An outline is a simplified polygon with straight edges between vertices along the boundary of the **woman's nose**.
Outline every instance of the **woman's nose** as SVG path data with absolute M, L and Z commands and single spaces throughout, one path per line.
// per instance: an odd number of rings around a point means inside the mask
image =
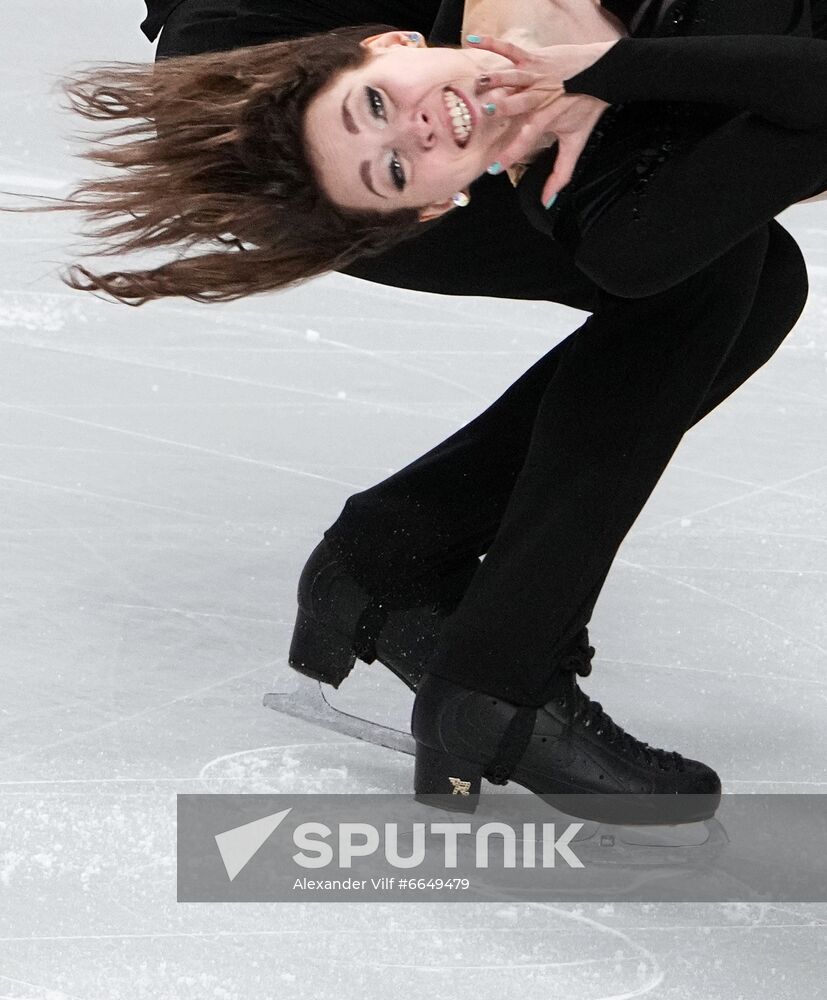
M 434 117 L 432 113 L 424 109 L 418 109 L 403 128 L 405 140 L 417 149 L 430 149 L 436 144 L 437 138 Z

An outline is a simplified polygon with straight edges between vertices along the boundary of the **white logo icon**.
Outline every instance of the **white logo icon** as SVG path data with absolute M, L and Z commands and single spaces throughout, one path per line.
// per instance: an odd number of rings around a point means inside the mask
M 230 882 L 238 875 L 279 825 L 293 807 L 215 835 L 215 839 Z

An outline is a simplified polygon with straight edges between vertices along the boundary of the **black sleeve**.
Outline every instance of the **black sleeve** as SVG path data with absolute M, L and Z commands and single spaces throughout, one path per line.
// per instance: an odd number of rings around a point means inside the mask
M 768 35 L 728 35 L 723 36 L 648 38 L 622 38 L 590 68 L 565 81 L 566 92 L 590 94 L 612 104 L 640 101 L 691 101 L 719 104 L 757 114 L 771 122 L 791 128 L 814 128 L 827 122 L 827 41 L 821 39 Z

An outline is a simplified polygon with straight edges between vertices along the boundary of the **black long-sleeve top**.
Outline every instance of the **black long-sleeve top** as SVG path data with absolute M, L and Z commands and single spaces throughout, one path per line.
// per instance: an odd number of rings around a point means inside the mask
M 707 102 L 751 112 L 773 123 L 792 128 L 813 129 L 827 122 L 827 46 L 822 39 L 760 35 L 707 37 L 622 38 L 593 66 L 564 82 L 567 93 L 587 93 L 613 104 L 649 101 L 680 101 Z

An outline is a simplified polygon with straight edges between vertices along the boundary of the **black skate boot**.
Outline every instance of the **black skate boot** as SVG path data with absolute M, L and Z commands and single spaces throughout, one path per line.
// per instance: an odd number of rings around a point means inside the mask
M 497 785 L 513 780 L 568 815 L 603 822 L 640 825 L 689 823 L 713 817 L 720 801 L 721 787 L 717 773 L 703 763 L 647 745 L 624 731 L 578 687 L 576 675 L 590 674 L 593 652 L 584 629 L 577 647 L 561 663 L 552 699 L 539 708 L 522 707 L 425 673 L 418 688 L 412 718 L 412 732 L 416 742 L 415 797 L 418 801 L 466 812 L 475 812 L 483 777 Z
M 298 613 L 289 653 L 289 665 L 301 673 L 337 688 L 350 672 L 357 658 L 369 664 L 378 659 L 414 691 L 427 661 L 433 652 L 443 621 L 457 606 L 479 564 L 478 558 L 472 556 L 442 578 L 427 596 L 423 590 L 418 597 L 377 597 L 364 590 L 346 568 L 327 541 L 322 539 L 311 554 L 300 576 L 298 587 Z

